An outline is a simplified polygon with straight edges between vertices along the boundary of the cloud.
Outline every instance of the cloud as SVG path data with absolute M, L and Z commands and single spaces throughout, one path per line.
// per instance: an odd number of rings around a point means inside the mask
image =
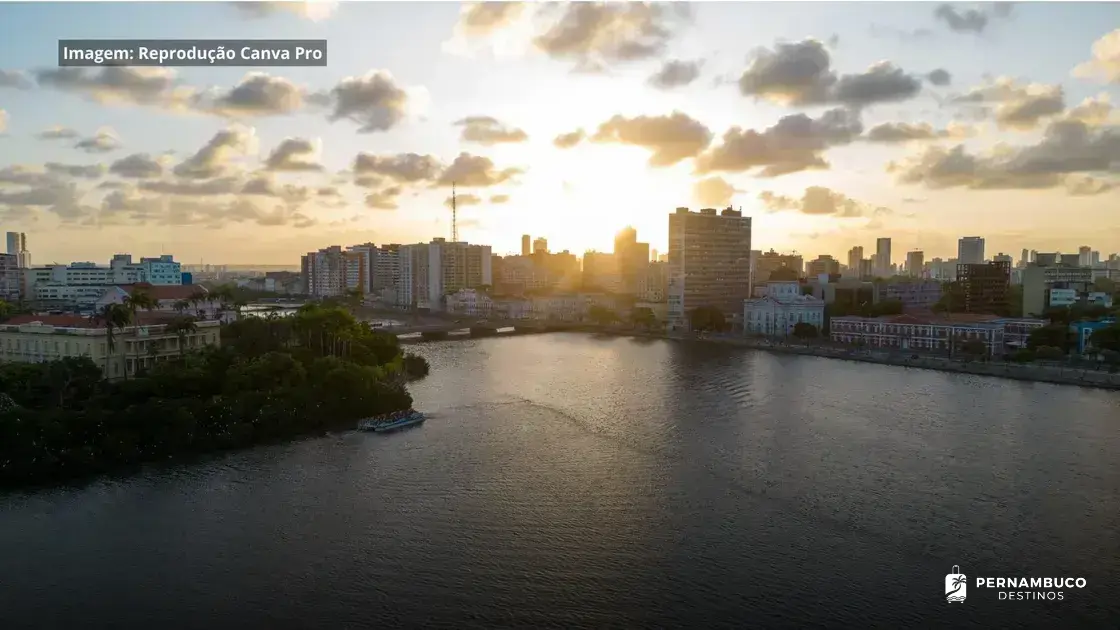
M 104 128 L 97 131 L 94 136 L 82 139 L 74 145 L 74 148 L 81 150 L 87 153 L 107 153 L 119 149 L 122 145 L 121 141 L 112 129 L 108 128 Z
M 920 123 L 914 124 L 902 122 L 898 123 L 884 123 L 877 125 L 869 130 L 865 137 L 868 142 L 879 143 L 900 143 L 916 141 L 925 141 L 946 138 L 960 138 L 972 136 L 975 130 L 971 127 L 957 123 L 951 123 L 945 130 L 937 130 L 927 123 Z
M 660 89 L 671 89 L 688 85 L 699 78 L 703 62 L 695 61 L 669 60 L 664 63 L 658 72 L 649 77 L 648 82 L 651 85 Z
M 952 31 L 963 33 L 982 33 L 987 26 L 989 18 L 986 12 L 976 9 L 967 9 L 959 11 L 950 4 L 941 4 L 934 11 L 934 17 L 938 20 L 943 21 Z
M 258 174 L 243 185 L 240 190 L 240 194 L 247 195 L 253 195 L 279 198 L 289 203 L 303 203 L 312 197 L 313 191 L 308 187 L 289 184 L 279 186 L 269 174 Z M 240 181 L 234 178 L 234 182 Z
M 462 152 L 455 159 L 442 173 L 437 180 L 437 185 L 446 187 L 454 184 L 463 187 L 488 187 L 507 182 L 525 171 L 515 168 L 497 169 L 494 164 L 489 158 Z
M 1087 176 L 1071 176 L 1066 178 L 1065 183 L 1067 193 L 1072 196 L 1092 196 L 1105 193 L 1117 188 L 1117 183 Z
M 1000 128 L 1022 130 L 1034 129 L 1045 119 L 1062 113 L 1065 108 L 1064 93 L 1060 85 L 1031 84 L 1022 85 L 1009 77 L 1002 77 L 992 82 L 972 89 L 965 93 L 954 98 L 953 102 L 963 104 L 996 104 L 995 118 Z
M 355 177 L 374 176 L 373 183 L 383 177 L 401 183 L 412 183 L 434 181 L 444 167 L 435 156 L 411 153 L 383 156 L 364 153 L 359 153 L 355 158 L 352 167 Z
M 251 18 L 261 18 L 284 12 L 310 20 L 317 21 L 329 18 L 337 8 L 337 2 L 325 0 L 306 0 L 302 1 L 294 0 L 273 1 L 263 0 L 248 2 L 233 2 L 232 4 L 244 15 Z
M 291 172 L 306 171 L 320 171 L 324 168 L 318 163 L 320 148 L 317 142 L 301 138 L 287 138 L 278 145 L 269 155 L 265 161 L 265 169 L 273 171 L 287 171 Z
M 1052 188 L 1065 185 L 1071 175 L 1091 175 L 1116 172 L 1120 161 L 1120 130 L 1110 127 L 1096 129 L 1078 120 L 1061 120 L 1050 123 L 1041 141 L 1036 144 L 1013 148 L 1003 147 L 984 155 L 972 155 L 961 144 L 950 149 L 934 146 L 899 163 L 889 163 L 887 171 L 895 174 L 901 183 L 920 184 L 932 189 L 957 187 L 980 190 Z
M 563 149 L 575 147 L 586 139 L 586 135 L 583 129 L 579 129 L 572 132 L 557 135 L 553 142 L 554 146 Z
M 510 25 L 522 14 L 526 4 L 520 2 L 469 2 L 462 5 L 460 12 L 460 16 L 454 30 L 457 36 L 468 38 L 485 37 L 497 30 Z
M 86 68 L 64 67 L 36 71 L 35 76 L 40 86 L 83 95 L 101 104 L 111 104 L 115 103 L 166 107 L 173 108 L 183 106 L 191 90 L 177 88 L 176 72 L 168 68 L 150 67 L 106 67 L 94 69 Z
M 288 204 L 278 204 L 270 208 L 263 205 L 261 200 L 245 197 L 234 197 L 221 201 L 194 199 L 188 196 L 164 195 L 138 195 L 135 191 L 115 190 L 103 199 L 96 222 L 103 225 L 152 223 L 160 225 L 179 226 L 199 225 L 209 228 L 220 228 L 230 223 L 250 222 L 263 226 L 290 225 L 297 228 L 304 228 L 316 224 L 315 220 L 299 212 L 298 207 Z
M 785 116 L 773 126 L 761 132 L 734 127 L 725 132 L 720 143 L 697 157 L 696 172 L 700 174 L 719 172 L 744 172 L 761 167 L 761 177 L 772 177 L 804 170 L 829 168 L 829 164 L 820 155 L 829 147 L 851 143 L 862 134 L 863 128 L 857 113 L 842 109 L 832 109 L 815 120 L 804 114 Z
M 489 145 L 524 142 L 529 138 L 522 129 L 507 127 L 493 117 L 485 116 L 471 116 L 455 122 L 454 126 L 462 126 L 461 141 Z
M 23 72 L 16 70 L 8 70 L 0 69 L 0 88 L 7 88 L 26 89 L 32 86 L 32 83 Z
M 946 86 L 950 85 L 952 79 L 951 75 L 947 70 L 938 68 L 930 72 L 926 75 L 927 80 L 933 85 L 938 86 Z
M 902 101 L 916 96 L 921 91 L 921 80 L 916 76 L 906 73 L 889 62 L 878 62 L 862 73 L 838 76 L 832 71 L 830 54 L 822 42 L 812 39 L 807 39 L 796 43 L 778 43 L 773 50 L 760 49 L 739 79 L 740 92 L 744 95 L 789 105 L 805 105 L 835 103 L 853 107 L 861 107 L 879 103 Z
M 73 223 L 95 212 L 95 210 L 81 203 L 82 193 L 75 184 L 55 178 L 47 178 L 39 181 L 22 190 L 15 191 L 0 189 L 0 207 L 4 207 L 6 213 L 25 216 L 31 214 L 30 207 L 45 208 L 65 223 Z
M 164 170 L 163 164 L 146 153 L 129 155 L 112 163 L 109 169 L 110 173 L 121 177 L 135 179 L 147 179 L 160 177 Z
M 233 126 L 218 132 L 198 151 L 175 167 L 173 172 L 180 177 L 194 179 L 206 179 L 222 175 L 229 169 L 231 160 L 238 155 L 246 155 L 255 151 L 256 143 L 255 131 L 249 127 Z
M 639 146 L 651 151 L 649 165 L 656 167 L 666 167 L 697 155 L 711 143 L 713 134 L 706 126 L 682 112 L 676 111 L 666 116 L 640 116 L 629 119 L 618 114 L 600 125 L 591 140 L 598 143 L 615 143 Z
M 54 174 L 71 178 L 98 178 L 104 175 L 106 170 L 104 166 L 100 164 L 88 165 L 71 165 L 49 162 L 44 165 L 47 172 Z
M 598 71 L 613 63 L 648 59 L 662 54 L 681 26 L 688 22 L 691 15 L 689 7 L 682 3 L 622 3 L 575 2 L 546 6 L 542 11 L 560 10 L 559 19 L 532 40 L 536 49 L 557 60 L 575 62 L 577 70 Z
M 721 177 L 716 176 L 697 181 L 693 186 L 693 196 L 701 205 L 713 207 L 724 207 L 730 205 L 733 195 L 737 192 L 741 192 Z
M 266 116 L 287 114 L 303 109 L 305 90 L 287 79 L 260 72 L 252 72 L 244 76 L 240 82 L 228 90 L 213 89 L 191 96 L 191 106 L 200 111 L 230 117 Z
M 377 209 L 393 210 L 398 208 L 397 201 L 402 192 L 401 186 L 392 186 L 379 191 L 373 192 L 367 195 L 365 201 L 366 206 L 370 208 Z
M 1078 105 L 1068 110 L 1065 115 L 1066 119 L 1081 121 L 1088 125 L 1095 126 L 1104 125 L 1113 121 L 1114 110 L 1108 94 L 1103 93 L 1095 97 L 1090 97 L 1085 99 Z
M 390 73 L 382 71 L 373 71 L 361 77 L 347 77 L 334 87 L 330 93 L 332 108 L 329 118 L 332 122 L 345 119 L 359 124 L 358 133 L 369 133 L 389 130 L 406 118 L 410 98 L 408 92 L 399 86 Z
M 173 195 L 190 196 L 207 196 L 230 195 L 237 193 L 241 187 L 239 177 L 222 177 L 203 181 L 185 180 L 158 180 L 141 182 L 138 187 L 141 191 Z
M 4 110 L 0 109 L 0 133 L 6 132 L 7 126 L 8 114 Z
M 474 205 L 479 205 L 483 203 L 483 199 L 475 194 L 467 193 L 465 194 L 457 194 L 455 197 L 455 203 L 457 207 L 460 207 Z M 452 199 L 449 195 L 444 201 L 444 206 L 448 208 L 452 208 Z
M 489 201 L 492 204 L 502 204 L 506 203 L 510 200 L 510 196 L 506 194 L 499 194 L 490 196 Z
M 790 210 L 810 215 L 825 215 L 840 218 L 856 218 L 891 212 L 887 209 L 869 206 L 852 199 L 843 194 L 825 187 L 814 186 L 806 188 L 801 199 L 778 195 L 770 191 L 764 191 L 758 197 L 769 210 L 776 212 Z
M 36 134 L 36 138 L 42 140 L 70 139 L 78 137 L 79 133 L 75 130 L 60 126 L 54 126 Z
M 1092 55 L 1090 60 L 1079 65 L 1073 71 L 1074 76 L 1083 78 L 1100 79 L 1113 84 L 1120 84 L 1120 29 L 1116 29 L 1105 35 L 1095 42 L 1092 47 Z

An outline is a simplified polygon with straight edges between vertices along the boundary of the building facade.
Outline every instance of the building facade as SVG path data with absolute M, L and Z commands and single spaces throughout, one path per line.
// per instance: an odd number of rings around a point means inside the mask
M 637 231 L 632 227 L 627 226 L 617 234 L 614 241 L 614 253 L 620 279 L 620 292 L 629 295 L 636 295 L 638 291 L 638 285 L 650 259 L 650 244 L 637 241 Z
M 877 294 L 876 301 L 898 301 L 902 303 L 904 310 L 929 310 L 942 298 L 942 285 L 940 281 L 934 280 L 915 280 L 903 282 L 889 282 L 876 285 Z
M 979 265 L 984 263 L 985 259 L 985 240 L 977 236 L 972 236 L 968 237 L 962 237 L 958 242 L 958 264 L 966 264 Z
M 688 313 L 699 307 L 715 307 L 733 322 L 741 317 L 743 300 L 750 297 L 751 285 L 751 219 L 730 208 L 720 212 L 714 209 L 703 209 L 696 213 L 682 206 L 669 216 L 669 265 L 668 300 L 669 326 L 680 329 L 688 327 Z
M 1022 311 L 1025 316 L 1042 315 L 1049 306 L 1051 291 L 1057 289 L 1073 290 L 1079 294 L 1089 292 L 1093 281 L 1093 271 L 1090 267 L 1069 266 L 1058 263 L 1057 255 L 1050 256 L 1040 253 L 1037 259 L 1049 264 L 1036 263 L 1028 265 L 1022 272 L 1023 305 Z
M 962 294 L 965 313 L 990 313 L 1005 314 L 1009 307 L 1010 276 L 1011 266 L 1007 261 L 992 262 L 984 264 L 957 264 L 957 278 Z
M 301 276 L 309 296 L 321 298 L 342 296 L 352 290 L 361 290 L 366 284 L 366 277 L 369 267 L 368 257 L 361 251 L 343 251 L 342 247 L 336 245 L 313 252 L 301 257 Z
M 0 254 L 0 298 L 9 302 L 17 302 L 23 297 L 24 274 L 19 264 L 18 254 Z
M 109 347 L 108 334 L 104 323 L 75 315 L 20 315 L 0 325 L 0 360 L 13 362 L 40 363 L 70 357 L 87 357 L 101 368 L 105 377 L 114 380 L 130 376 L 157 363 L 179 356 L 182 351 L 220 345 L 220 323 L 216 320 L 195 322 L 196 331 L 184 334 L 182 349 L 179 334 L 168 327 L 168 317 L 141 315 L 139 324 L 114 331 L 114 343 Z
M 745 300 L 743 314 L 743 331 L 747 334 L 759 334 L 767 336 L 787 336 L 792 334 L 796 325 L 800 323 L 810 324 L 819 331 L 823 330 L 825 301 L 811 295 L 802 295 L 799 282 L 769 282 L 766 286 L 766 297 Z
M 924 252 L 920 250 L 914 250 L 907 253 L 906 262 L 906 275 L 916 278 L 924 276 Z
M 982 342 L 989 356 L 1002 354 L 1005 348 L 1004 327 L 1000 322 L 979 320 L 965 321 L 930 318 L 918 318 L 911 315 L 902 315 L 875 318 L 853 317 L 835 317 L 830 320 L 830 341 L 873 348 L 923 351 L 950 354 L 963 342 L 975 340 Z
M 875 265 L 874 275 L 881 277 L 888 277 L 891 275 L 892 255 L 890 238 L 878 238 L 876 242 Z
M 87 308 L 96 302 L 111 286 L 142 283 L 156 286 L 181 286 L 183 279 L 181 264 L 168 255 L 141 258 L 139 262 L 133 262 L 130 254 L 115 254 L 107 267 L 90 262 L 77 262 L 66 265 L 54 265 L 26 268 L 24 272 L 25 297 L 49 306 Z

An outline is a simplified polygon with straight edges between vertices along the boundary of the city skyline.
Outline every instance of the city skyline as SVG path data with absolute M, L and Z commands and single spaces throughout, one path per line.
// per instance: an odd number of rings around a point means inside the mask
M 926 260 L 955 258 L 961 236 L 981 236 L 988 252 L 1075 251 L 1088 243 L 1105 255 L 1120 250 L 1120 231 L 1111 220 L 1119 196 L 1106 170 L 1120 159 L 1114 108 L 1120 62 L 1120 7 L 1107 4 L 927 5 L 733 5 L 492 5 L 333 3 L 281 4 L 10 4 L 0 33 L 0 228 L 29 234 L 36 263 L 107 259 L 117 252 L 171 253 L 186 263 L 293 265 L 300 255 L 332 244 L 421 243 L 450 235 L 449 184 L 457 183 L 461 241 L 490 244 L 496 253 L 519 252 L 521 234 L 547 238 L 551 250 L 609 251 L 617 230 L 632 225 L 653 250 L 668 251 L 668 216 L 678 206 L 740 209 L 752 219 L 752 248 L 845 258 L 852 245 L 874 253 L 877 238 L 891 238 L 893 263 L 920 249 Z M 77 70 L 55 68 L 55 40 L 65 37 L 192 38 L 322 38 L 330 42 L 327 68 L 213 68 Z

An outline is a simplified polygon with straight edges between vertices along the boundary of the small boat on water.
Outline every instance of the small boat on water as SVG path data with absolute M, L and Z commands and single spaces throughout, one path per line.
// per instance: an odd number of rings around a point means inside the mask
M 421 413 L 415 410 L 411 410 L 393 413 L 363 420 L 358 425 L 359 430 L 377 432 L 387 432 L 402 428 L 419 424 L 425 421 L 426 417 Z

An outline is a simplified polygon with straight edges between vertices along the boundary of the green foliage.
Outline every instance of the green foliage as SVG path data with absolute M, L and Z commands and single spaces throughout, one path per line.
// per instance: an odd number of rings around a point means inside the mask
M 1034 351 L 1026 348 L 1022 348 L 1014 352 L 1010 357 L 1010 361 L 1021 363 L 1029 363 L 1034 361 L 1037 357 Z
M 1120 324 L 1114 324 L 1094 331 L 1089 339 L 1089 343 L 1092 347 L 1102 351 L 1120 352 Z
M 1066 324 L 1051 324 L 1032 330 L 1027 339 L 1027 347 L 1036 351 L 1045 346 L 1056 348 L 1064 354 L 1070 346 L 1070 340 L 1071 334 Z
M 620 320 L 616 312 L 605 307 L 598 305 L 592 305 L 588 311 L 588 318 L 594 323 L 601 325 L 607 325 L 615 323 Z
M 959 347 L 962 353 L 975 357 L 980 357 L 987 354 L 987 348 L 983 341 L 976 339 L 970 339 L 962 342 Z
M 814 325 L 804 322 L 799 322 L 794 325 L 792 332 L 792 335 L 800 339 L 812 339 L 819 336 L 819 331 Z
M 223 328 L 223 348 L 207 347 L 155 365 L 141 377 L 121 382 L 104 382 L 100 369 L 87 358 L 70 358 L 48 363 L 0 363 L 0 485 L 35 483 L 108 471 L 117 467 L 167 459 L 173 456 L 239 447 L 321 431 L 332 426 L 352 426 L 357 419 L 411 407 L 412 400 L 402 384 L 406 361 L 414 371 L 428 366 L 420 356 L 405 360 L 394 337 L 374 332 L 345 312 L 310 306 L 287 318 L 246 318 Z M 194 324 L 184 318 L 183 328 Z
M 725 330 L 727 326 L 724 315 L 718 308 L 712 307 L 699 307 L 689 312 L 690 327 L 692 331 L 699 332 L 720 331 Z
M 647 329 L 652 329 L 658 326 L 658 321 L 652 309 L 645 307 L 634 307 L 631 312 L 631 323 L 635 326 Z
M 1040 360 L 1060 360 L 1065 358 L 1065 353 L 1061 348 L 1053 346 L 1040 346 L 1035 349 L 1036 358 Z
M 430 371 L 430 365 L 424 357 L 409 353 L 403 356 L 403 369 L 404 373 L 408 378 L 413 379 L 421 378 L 427 376 Z

